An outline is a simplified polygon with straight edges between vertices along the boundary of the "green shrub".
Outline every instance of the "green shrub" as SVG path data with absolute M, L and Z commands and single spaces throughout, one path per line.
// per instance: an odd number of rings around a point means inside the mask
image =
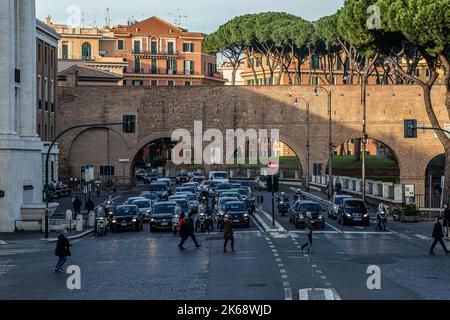
M 416 216 L 417 214 L 417 208 L 415 204 L 410 204 L 405 206 L 402 212 L 403 215 L 408 217 L 409 216 Z

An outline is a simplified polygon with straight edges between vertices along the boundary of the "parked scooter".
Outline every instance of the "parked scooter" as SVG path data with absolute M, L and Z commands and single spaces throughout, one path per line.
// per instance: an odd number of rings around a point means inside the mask
M 393 207 L 392 214 L 394 221 L 400 221 L 401 219 L 402 212 L 400 208 L 399 207 L 395 207 L 394 209 Z
M 377 211 L 376 220 L 376 230 L 379 230 L 386 231 L 387 219 L 387 213 L 385 208 L 383 204 L 380 204 Z

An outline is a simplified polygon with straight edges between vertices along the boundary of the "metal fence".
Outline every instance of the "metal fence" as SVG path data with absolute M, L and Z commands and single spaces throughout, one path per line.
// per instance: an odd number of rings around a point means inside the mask
M 431 198 L 431 203 L 430 200 L 430 196 L 421 194 L 422 195 L 416 195 L 415 200 L 416 206 L 419 208 L 430 208 L 437 209 L 441 207 L 441 196 L 439 195 L 432 195 Z M 448 203 L 450 202 L 450 196 L 444 196 L 443 200 L 443 204 Z

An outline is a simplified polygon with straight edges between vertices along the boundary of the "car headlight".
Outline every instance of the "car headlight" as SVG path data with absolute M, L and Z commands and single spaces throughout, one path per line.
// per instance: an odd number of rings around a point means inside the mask
M 153 218 L 150 219 L 152 223 L 153 222 L 157 221 Z
M 112 223 L 116 223 L 117 222 L 114 218 L 112 221 Z
M 321 214 L 321 216 L 320 214 L 318 218 L 321 220 L 323 219 L 323 214 Z
M 304 215 L 303 214 L 299 214 L 299 218 L 302 219 L 304 218 Z
M 248 217 L 248 214 L 244 214 L 243 217 L 246 218 Z
M 347 213 L 346 214 L 347 217 L 351 217 L 351 214 Z
M 368 217 L 369 215 L 369 213 L 367 213 L 363 215 L 365 216 L 363 217 Z
M 132 222 L 136 222 L 137 220 L 137 218 L 135 216 L 132 220 Z

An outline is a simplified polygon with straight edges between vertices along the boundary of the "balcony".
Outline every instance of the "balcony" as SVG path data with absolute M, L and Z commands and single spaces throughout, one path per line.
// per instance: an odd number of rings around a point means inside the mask
M 160 51 L 136 50 L 133 49 L 132 52 L 133 55 L 139 58 L 159 59 L 163 59 L 172 60 L 178 59 L 179 55 L 179 52 Z
M 15 69 L 14 72 L 15 70 L 15 82 L 16 84 L 20 84 L 21 82 L 21 73 L 19 69 Z

